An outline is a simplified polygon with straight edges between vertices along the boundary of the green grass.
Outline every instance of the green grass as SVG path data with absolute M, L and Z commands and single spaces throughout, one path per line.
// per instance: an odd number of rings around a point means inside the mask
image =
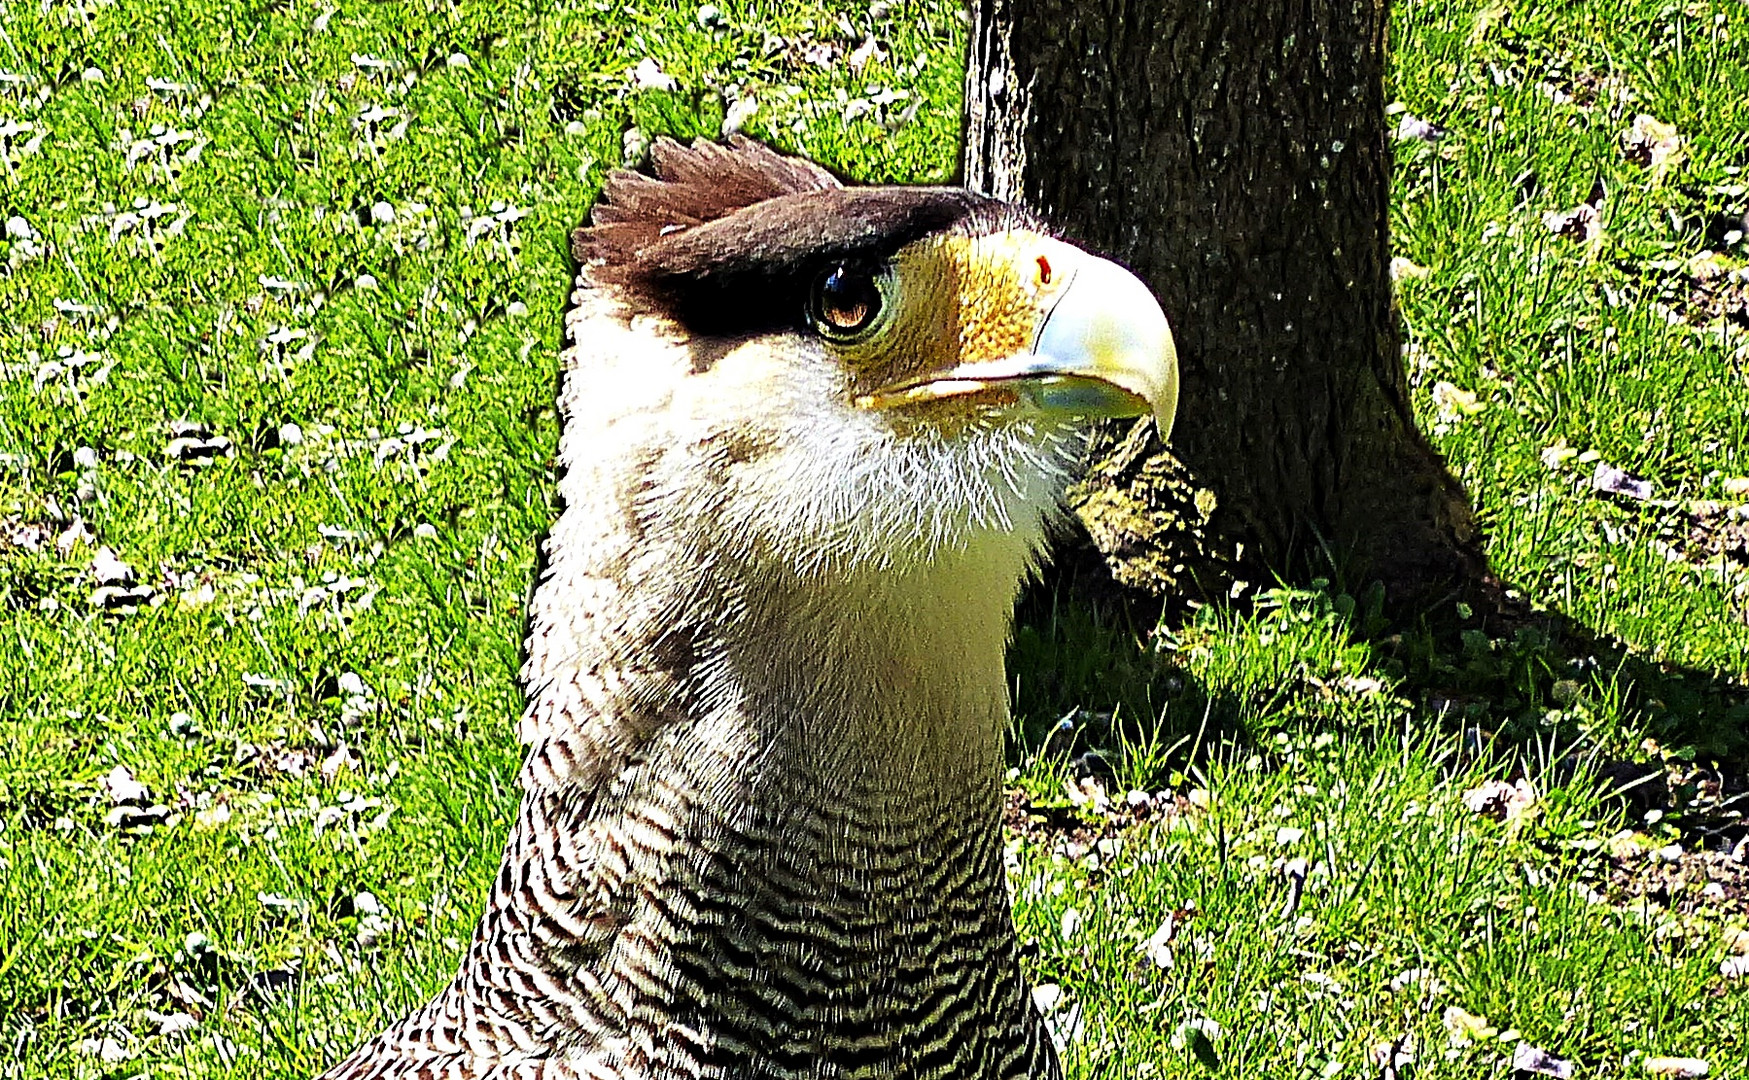
M 1735 322 L 1682 318 L 1694 285 L 1685 267 L 1706 250 L 1716 251 L 1723 267 L 1742 268 L 1749 243 L 1723 245 L 1719 220 L 1749 208 L 1749 28 L 1741 8 L 1728 5 L 1580 5 L 1556 14 L 1528 8 L 1487 24 L 1474 4 L 1407 3 L 1399 6 L 1394 91 L 1409 113 L 1447 127 L 1447 138 L 1434 144 L 1399 141 L 1393 224 L 1396 252 L 1433 272 L 1400 289 L 1421 416 L 1476 498 L 1495 567 L 1520 590 L 1657 658 L 1749 679 L 1749 555 L 1710 559 L 1687 538 L 1691 500 L 1721 498 L 1724 479 L 1749 475 L 1749 316 L 1739 304 Z M 1592 463 L 1578 459 L 1552 470 L 1541 455 L 1559 443 L 1652 482 L 1652 502 L 1628 506 L 1591 493 Z M 1618 136 L 1642 112 L 1677 127 L 1684 149 L 1661 171 L 1633 164 L 1618 147 Z M 1552 235 L 1542 217 L 1583 203 L 1601 183 L 1603 236 L 1586 245 Z M 1475 394 L 1479 413 L 1442 417 L 1431 390 L 1441 381 Z
M 308 1075 L 443 983 L 472 927 L 514 803 L 517 638 L 537 537 L 550 516 L 553 370 L 569 273 L 565 238 L 625 149 L 625 133 L 715 134 L 736 100 L 758 101 L 744 128 L 866 180 L 942 179 L 953 168 L 965 24 L 952 4 L 896 4 L 885 9 L 720 3 L 720 21 L 692 7 L 520 4 L 116 3 L 0 3 L 0 311 L 0 996 L 0 1077 Z M 1602 1076 L 1637 1074 L 1630 1054 L 1700 1055 L 1718 1076 L 1744 1075 L 1749 991 L 1718 976 L 1729 915 L 1703 905 L 1637 906 L 1606 881 L 1600 847 L 1626 827 L 1659 844 L 1686 837 L 1679 816 L 1650 824 L 1596 798 L 1585 770 L 1532 767 L 1542 812 L 1510 827 L 1472 815 L 1458 796 L 1510 765 L 1467 752 L 1472 727 L 1623 752 L 1648 734 L 1699 755 L 1742 732 L 1728 680 L 1749 678 L 1749 574 L 1692 538 L 1697 506 L 1749 471 L 1749 335 L 1665 319 L 1693 293 L 1687 262 L 1709 245 L 1737 268 L 1749 247 L 1706 237 L 1719 216 L 1749 209 L 1749 11 L 1723 0 L 1681 7 L 1636 2 L 1480 19 L 1479 4 L 1399 3 L 1392 91 L 1410 112 L 1449 129 L 1440 143 L 1399 142 L 1393 224 L 1400 254 L 1433 271 L 1401 288 L 1418 409 L 1481 507 L 1497 568 L 1521 591 L 1681 671 L 1653 689 L 1612 665 L 1558 669 L 1539 641 L 1470 635 L 1452 656 L 1409 633 L 1383 640 L 1363 587 L 1276 591 L 1242 612 L 1210 608 L 1157 638 L 1088 625 L 1072 612 L 1023 630 L 1012 674 L 1033 728 L 1075 707 L 1118 708 L 1124 785 L 1211 791 L 1212 809 L 1137 828 L 1099 869 L 1031 842 L 1016 847 L 1018 915 L 1036 974 L 1083 1010 L 1074 1076 L 1200 1076 L 1209 1066 L 1171 1041 L 1181 1022 L 1207 1017 L 1224 1073 L 1259 1078 L 1367 1074 L 1372 1044 L 1415 1033 L 1422 1075 L 1507 1075 L 1511 1038 L 1449 1051 L 1440 1014 L 1454 1004 Z M 1615 137 L 1642 110 L 1679 128 L 1684 156 L 1656 174 L 1622 158 Z M 1549 469 L 1541 452 L 1559 441 L 1654 482 L 1646 504 L 1594 495 L 1588 462 Z M 1579 204 L 1602 178 L 1605 237 L 1587 247 L 1550 235 L 1541 214 Z M 100 782 L 122 765 L 163 815 L 114 823 Z M 1171 911 L 1195 908 L 1169 970 L 1138 950 Z M 131 567 L 133 596 L 99 595 L 98 548 Z M 1040 802 L 1061 802 L 1054 761 L 1029 761 L 1019 780 Z M 1312 872 L 1290 919 L 1281 861 L 1299 855 Z M 1409 968 L 1434 971 L 1438 994 L 1387 990 Z M 674 86 L 638 89 L 634 72 L 649 57 Z M 871 32 L 882 50 L 856 71 L 848 59 Z M 1440 382 L 1475 394 L 1479 409 L 1455 408 Z M 174 1013 L 198 1019 L 191 1031 L 162 1033 Z

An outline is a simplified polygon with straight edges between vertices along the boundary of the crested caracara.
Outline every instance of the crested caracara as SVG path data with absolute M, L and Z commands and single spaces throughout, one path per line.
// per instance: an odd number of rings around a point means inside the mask
M 579 263 L 559 400 L 562 510 L 547 538 L 528 629 L 520 809 L 484 914 L 455 980 L 429 1003 L 334 1067 L 328 1078 L 599 1078 L 603 1080 L 1035 1080 L 1060 1074 L 1018 965 L 999 832 L 1003 737 L 1010 717 L 1003 663 L 1014 602 L 1095 418 L 1153 414 L 1167 432 L 1177 401 L 1177 370 L 1169 326 L 1146 286 L 1125 270 L 1061 240 L 1028 211 L 957 188 L 845 187 L 819 166 L 743 140 L 655 145 L 652 175 L 615 172 L 573 247 Z

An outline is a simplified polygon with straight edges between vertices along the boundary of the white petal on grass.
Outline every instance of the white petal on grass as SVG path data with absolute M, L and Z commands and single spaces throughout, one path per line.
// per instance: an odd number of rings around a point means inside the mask
M 1572 1062 L 1556 1057 L 1530 1043 L 1521 1041 L 1514 1050 L 1512 1065 L 1514 1073 L 1553 1077 L 1559 1080 L 1570 1080 L 1574 1073 L 1574 1066 Z
M 1163 970 L 1170 970 L 1174 965 L 1174 955 L 1173 942 L 1177 933 L 1178 924 L 1175 916 L 1169 915 L 1156 931 L 1141 946 L 1141 950 L 1156 967 Z
M 1187 1044 L 1190 1031 L 1198 1031 L 1211 1040 L 1219 1038 L 1223 1033 L 1223 1028 L 1219 1023 L 1206 1017 L 1197 1016 L 1187 1019 L 1176 1028 L 1171 1038 L 1171 1045 L 1177 1049 L 1183 1049 Z
M 1462 798 L 1466 807 L 1476 814 L 1507 822 L 1515 821 L 1533 808 L 1537 801 L 1537 793 L 1527 779 L 1521 778 L 1511 784 L 1494 779 L 1463 793 Z
M 627 129 L 622 136 L 622 162 L 627 165 L 635 165 L 643 161 L 649 151 L 651 143 L 650 137 L 638 127 L 634 126 Z
M 1630 127 L 1619 135 L 1619 141 L 1624 155 L 1630 162 L 1661 172 L 1668 168 L 1681 154 L 1682 140 L 1678 130 L 1674 125 L 1662 122 L 1647 114 L 1639 114 L 1634 119 Z
M 1660 1056 L 1644 1058 L 1643 1066 L 1648 1073 L 1655 1076 L 1677 1078 L 1695 1078 L 1708 1076 L 1710 1071 L 1709 1063 L 1703 1059 L 1687 1057 L 1667 1057 Z
M 1067 941 L 1073 939 L 1078 933 L 1084 924 L 1085 920 L 1082 914 L 1077 908 L 1069 907 L 1063 912 L 1060 923 L 1060 934 L 1063 940 Z
M 1457 1005 L 1446 1007 L 1442 1015 L 1442 1023 L 1447 1032 L 1451 1045 L 1455 1047 L 1468 1046 L 1473 1042 L 1491 1039 L 1500 1033 L 1485 1017 L 1473 1014 Z
M 99 1039 L 85 1039 L 79 1045 L 81 1054 L 88 1057 L 93 1057 L 108 1065 L 115 1065 L 132 1059 L 136 1054 L 120 1041 L 112 1037 L 106 1037 Z
M 114 551 L 106 545 L 99 548 L 91 564 L 91 570 L 98 583 L 102 585 L 118 585 L 130 583 L 135 579 L 135 573 L 132 567 L 117 557 Z
M 1614 494 L 1641 501 L 1649 500 L 1654 492 L 1651 482 L 1631 475 L 1625 471 L 1600 461 L 1596 465 L 1591 482 L 1593 490 L 1609 494 Z
M 1442 422 L 1452 423 L 1477 414 L 1486 408 L 1486 404 L 1479 401 L 1476 393 L 1458 387 L 1448 381 L 1440 381 L 1433 386 L 1432 397 Z
M 1564 212 L 1548 212 L 1543 215 L 1544 225 L 1555 235 L 1578 243 L 1590 243 L 1602 237 L 1602 227 L 1598 209 L 1589 203 L 1585 203 Z
M 1086 1036 L 1086 1026 L 1083 1007 L 1078 1003 L 1071 1003 L 1060 1011 L 1050 1013 L 1045 1016 L 1044 1023 L 1053 1044 L 1060 1054 L 1066 1054 L 1071 1046 L 1082 1043 Z
M 129 769 L 124 765 L 117 764 L 100 782 L 100 786 L 111 803 L 116 805 L 132 803 L 143 803 L 149 800 L 149 790 L 145 785 L 137 781 Z
M 1579 456 L 1579 451 L 1569 446 L 1563 438 L 1543 449 L 1540 454 L 1540 458 L 1545 467 L 1553 471 L 1559 471 Z
M 239 676 L 245 687 L 270 695 L 289 694 L 291 690 L 291 684 L 286 681 L 260 674 L 245 672 Z
M 638 90 L 654 90 L 673 91 L 678 86 L 674 78 L 663 72 L 659 62 L 652 57 L 645 57 L 635 68 L 633 74 L 633 83 Z
M 1433 970 L 1428 968 L 1412 968 L 1399 973 L 1390 980 L 1389 987 L 1392 992 L 1400 994 L 1410 990 L 1429 997 L 1436 996 L 1444 991 L 1444 985 Z
M 721 127 L 721 135 L 727 136 L 741 131 L 745 125 L 757 112 L 759 104 L 755 96 L 749 93 L 744 93 L 728 105 Z
M 850 55 L 847 62 L 850 69 L 853 73 L 860 74 L 867 65 L 872 61 L 883 59 L 886 55 L 875 36 L 869 35 Z
M 1406 257 L 1396 256 L 1391 259 L 1389 265 L 1389 275 L 1392 281 L 1427 279 L 1433 272 L 1426 267 L 1418 265 Z
M 1399 140 L 1433 142 L 1442 139 L 1446 133 L 1445 129 L 1428 121 L 1406 112 L 1402 114 L 1395 134 Z
M 1372 1065 L 1379 1070 L 1382 1080 L 1396 1080 L 1416 1059 L 1416 1044 L 1413 1034 L 1406 1034 L 1396 1039 L 1376 1042 L 1370 1047 L 1369 1056 Z
M 177 1012 L 166 1014 L 157 1013 L 147 1010 L 146 1017 L 156 1025 L 159 1036 L 172 1036 L 186 1033 L 199 1026 L 199 1021 L 189 1013 Z

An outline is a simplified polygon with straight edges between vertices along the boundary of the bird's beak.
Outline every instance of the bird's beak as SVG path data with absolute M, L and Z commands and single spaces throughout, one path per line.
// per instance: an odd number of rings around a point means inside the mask
M 998 388 L 1011 392 L 1022 408 L 1051 416 L 1099 419 L 1154 415 L 1162 439 L 1172 432 L 1179 391 L 1179 377 L 1174 340 L 1164 313 L 1146 285 L 1122 266 L 1059 242 L 1052 242 L 1050 258 L 1057 272 L 1071 275 L 1042 319 L 1031 352 L 954 367 L 887 387 L 857 402 L 870 408 L 961 396 Z
M 1013 389 L 1044 412 L 1103 418 L 1154 414 L 1162 439 L 1171 435 L 1180 387 L 1174 339 L 1164 313 L 1147 286 L 1131 272 L 1113 262 L 1078 251 L 1071 269 L 1074 275 L 1058 301 L 1045 318 L 1026 371 L 1017 374 Z

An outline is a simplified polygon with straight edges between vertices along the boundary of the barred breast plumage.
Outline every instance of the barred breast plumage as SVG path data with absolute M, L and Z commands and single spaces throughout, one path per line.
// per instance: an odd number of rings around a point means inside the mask
M 580 262 L 561 392 L 561 513 L 545 542 L 546 565 L 533 596 L 525 669 L 523 800 L 484 914 L 455 980 L 428 1004 L 329 1070 L 327 1080 L 578 1078 L 593 1080 L 1052 1080 L 1060 1070 L 1018 964 L 999 825 L 1002 737 L 1009 718 L 1003 660 L 1013 601 L 1078 451 L 1082 418 L 1152 408 L 1167 423 L 1176 381 L 1163 319 L 1052 286 L 1053 276 L 1099 278 L 1107 265 L 1052 238 L 1027 213 L 954 189 L 845 189 L 821 169 L 742 140 L 728 146 L 657 144 L 655 178 L 616 174 L 578 243 Z M 1098 357 L 1061 357 L 1061 320 L 1090 342 Z M 1066 406 L 1060 381 L 1080 382 Z

